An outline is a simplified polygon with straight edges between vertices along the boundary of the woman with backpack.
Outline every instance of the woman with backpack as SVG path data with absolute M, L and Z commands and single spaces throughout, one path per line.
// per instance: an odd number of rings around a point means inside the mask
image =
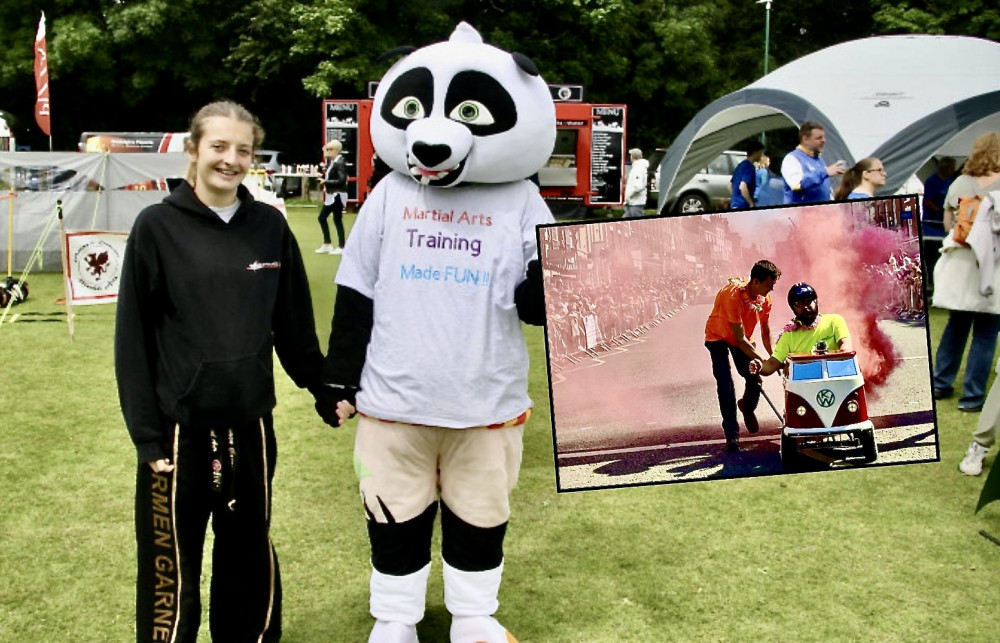
M 956 242 L 953 230 L 960 200 L 1000 189 L 1000 134 L 992 132 L 976 138 L 962 173 L 952 184 L 945 199 L 944 226 L 948 233 L 941 256 L 935 267 L 933 306 L 949 309 L 949 317 L 934 359 L 933 392 L 935 400 L 949 398 L 954 394 L 953 384 L 962 361 L 962 356 L 971 330 L 972 342 L 965 370 L 962 394 L 958 401 L 959 411 L 978 412 L 983 408 L 988 378 L 1000 329 L 1000 297 L 986 297 L 981 294 L 975 255 L 971 249 Z

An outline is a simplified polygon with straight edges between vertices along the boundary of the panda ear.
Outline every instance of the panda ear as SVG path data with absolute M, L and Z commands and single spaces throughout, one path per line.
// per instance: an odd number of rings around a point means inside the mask
M 399 46 L 382 54 L 378 57 L 376 62 L 380 63 L 396 56 L 407 56 L 418 48 L 412 46 Z
M 514 52 L 511 55 L 514 61 L 521 70 L 532 76 L 539 76 L 539 70 L 532 60 L 528 57 L 522 54 Z

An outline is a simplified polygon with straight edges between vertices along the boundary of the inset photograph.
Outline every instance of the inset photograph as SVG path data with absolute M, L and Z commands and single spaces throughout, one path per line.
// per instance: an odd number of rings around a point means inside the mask
M 938 461 L 939 456 L 930 373 L 929 346 L 920 250 L 918 197 L 905 196 L 712 214 L 549 225 L 538 230 L 547 312 L 546 337 L 558 491 L 569 491 Z

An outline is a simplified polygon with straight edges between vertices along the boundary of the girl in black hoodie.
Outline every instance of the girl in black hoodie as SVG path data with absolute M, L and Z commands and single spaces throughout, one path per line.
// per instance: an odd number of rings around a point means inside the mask
M 271 487 L 276 456 L 271 410 L 275 404 L 272 359 L 274 351 L 295 383 L 323 397 L 319 383 L 323 357 L 315 333 L 309 287 L 298 246 L 283 216 L 276 209 L 254 200 L 242 183 L 264 134 L 256 118 L 239 104 L 223 101 L 204 106 L 192 119 L 186 150 L 190 160 L 187 181 L 175 188 L 163 201 L 142 211 L 133 225 L 126 248 L 115 335 L 115 363 L 122 413 L 139 457 L 135 514 L 138 552 L 137 641 L 196 641 L 201 611 L 199 583 L 205 532 L 210 517 L 215 537 L 212 559 L 210 627 L 214 641 L 278 641 L 281 630 L 281 585 L 277 559 L 269 538 Z

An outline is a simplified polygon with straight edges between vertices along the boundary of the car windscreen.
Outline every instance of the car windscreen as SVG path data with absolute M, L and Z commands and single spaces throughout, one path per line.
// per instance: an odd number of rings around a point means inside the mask
M 840 377 L 855 376 L 858 374 L 856 364 L 853 359 L 844 359 L 840 360 L 831 360 L 827 362 L 827 370 L 830 377 Z
M 791 370 L 791 380 L 796 381 L 822 379 L 823 375 L 822 365 L 823 361 L 812 361 L 810 362 L 795 362 Z

